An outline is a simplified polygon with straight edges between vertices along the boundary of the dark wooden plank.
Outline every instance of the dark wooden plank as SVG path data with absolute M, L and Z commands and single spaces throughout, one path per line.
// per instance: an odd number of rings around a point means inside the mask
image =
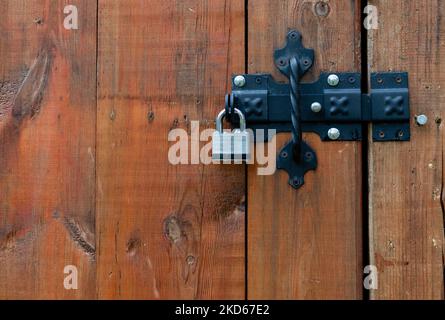
M 242 1 L 124 1 L 119 2 L 99 0 L 98 142 L 97 193 L 98 263 L 98 298 L 189 299 L 244 298 L 244 166 L 170 165 L 167 157 L 169 146 L 167 136 L 170 129 L 179 128 L 190 130 L 191 120 L 201 120 L 201 129 L 214 126 L 214 118 L 222 106 L 231 72 L 242 72 L 244 67 L 244 5 Z
M 369 61 L 372 71 L 409 71 L 411 115 L 426 114 L 429 120 L 426 126 L 420 127 L 416 125 L 413 116 L 411 141 L 404 143 L 395 142 L 387 143 L 370 143 L 369 157 L 370 161 L 370 238 L 371 263 L 378 267 L 379 287 L 370 294 L 373 299 L 444 299 L 444 244 L 443 173 L 444 127 L 442 121 L 444 117 L 445 99 L 443 88 L 445 88 L 445 44 L 443 36 L 445 31 L 445 2 L 428 0 L 412 1 L 397 0 L 393 1 L 374 0 L 369 3 L 378 7 L 379 17 L 379 28 L 369 32 Z
M 63 26 L 65 1 L 18 1 L 1 1 L 0 38 L 0 249 L 0 298 L 93 298 L 95 294 L 95 160 L 96 74 L 96 1 L 82 0 L 74 1 L 80 13 L 78 30 L 65 30 Z M 65 265 L 75 265 L 78 270 L 78 290 L 64 290 Z
M 272 176 L 258 176 L 254 165 L 249 168 L 248 185 L 248 298 L 256 299 L 360 299 L 362 295 L 362 240 L 361 175 L 361 142 L 321 142 L 316 135 L 303 136 L 317 152 L 318 168 L 316 172 L 307 174 L 305 184 L 298 192 L 287 185 L 287 173 L 279 172 Z M 260 0 L 249 2 L 248 72 L 273 72 L 277 78 L 285 80 L 275 69 L 272 58 L 273 49 L 283 45 L 286 32 L 290 28 L 296 28 L 302 33 L 305 46 L 315 48 L 316 58 L 315 64 L 306 80 L 315 79 L 321 70 L 344 71 L 360 71 L 360 1 L 332 1 L 325 3 L 318 1 L 290 0 L 284 1 Z M 290 137 L 286 135 L 278 138 L 278 150 Z

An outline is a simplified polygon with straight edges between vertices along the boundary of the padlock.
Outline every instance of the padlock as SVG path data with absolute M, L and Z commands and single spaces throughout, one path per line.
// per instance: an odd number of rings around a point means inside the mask
M 250 138 L 249 133 L 246 129 L 246 122 L 243 113 L 238 109 L 234 108 L 234 112 L 240 117 L 240 129 L 235 129 L 231 132 L 224 132 L 222 122 L 226 113 L 225 109 L 220 112 L 216 119 L 216 130 L 213 134 L 212 145 L 212 160 L 224 160 L 224 162 L 229 160 L 242 161 L 246 161 L 250 160 Z

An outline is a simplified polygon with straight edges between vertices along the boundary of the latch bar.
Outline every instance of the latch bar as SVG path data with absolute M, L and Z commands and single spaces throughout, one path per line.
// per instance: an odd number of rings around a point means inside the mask
M 361 79 L 360 73 L 338 73 L 339 82 L 337 86 L 333 87 L 328 84 L 327 79 L 331 73 L 322 73 L 317 81 L 310 83 L 300 83 L 300 103 L 302 130 L 306 132 L 316 132 L 324 141 L 331 141 L 326 132 L 332 127 L 337 127 L 341 133 L 337 140 L 344 141 L 353 141 L 363 139 L 361 125 L 365 121 L 373 124 L 373 141 L 408 141 L 410 136 L 409 122 L 408 74 L 403 72 L 392 72 L 390 73 L 372 73 L 371 78 L 371 94 L 363 94 L 360 87 Z M 245 86 L 239 87 L 233 83 L 231 99 L 234 107 L 239 109 L 245 114 L 248 127 L 254 129 L 275 129 L 279 132 L 287 132 L 291 130 L 290 114 L 291 108 L 289 93 L 289 85 L 284 83 L 278 83 L 268 74 L 249 74 L 242 75 L 245 79 Z M 311 107 L 317 103 L 321 106 L 321 110 Z

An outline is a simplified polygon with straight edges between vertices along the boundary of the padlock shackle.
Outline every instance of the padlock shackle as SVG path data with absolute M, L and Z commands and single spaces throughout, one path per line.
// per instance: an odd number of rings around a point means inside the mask
M 223 128 L 222 121 L 226 114 L 226 109 L 223 109 L 218 115 L 216 119 L 216 129 L 217 131 L 222 133 L 223 132 Z M 237 108 L 233 108 L 233 111 L 239 116 L 240 120 L 240 130 L 244 131 L 245 129 L 246 131 L 246 122 L 244 114 L 238 109 Z

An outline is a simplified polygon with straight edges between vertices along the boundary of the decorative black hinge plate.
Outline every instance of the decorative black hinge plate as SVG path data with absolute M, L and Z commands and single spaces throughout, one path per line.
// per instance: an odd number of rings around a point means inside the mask
M 330 86 L 327 81 L 328 76 L 333 73 L 321 73 L 320 78 L 312 83 L 299 83 L 302 130 L 306 132 L 316 132 L 323 141 L 332 141 L 327 134 L 329 129 L 335 127 L 341 132 L 337 141 L 353 141 L 362 139 L 362 124 L 368 122 L 372 124 L 373 141 L 408 141 L 410 137 L 410 131 L 409 122 L 410 118 L 408 88 L 408 74 L 404 72 L 371 73 L 371 94 L 362 94 L 361 89 L 361 73 L 334 73 L 340 78 L 337 86 Z M 245 86 L 239 87 L 232 82 L 232 94 L 226 98 L 228 108 L 235 107 L 242 111 L 246 118 L 248 128 L 254 129 L 255 138 L 261 140 L 269 140 L 267 129 L 274 129 L 278 132 L 286 132 L 291 131 L 289 87 L 288 83 L 278 83 L 268 74 L 245 74 Z M 321 111 L 317 112 L 312 111 L 311 107 L 314 102 L 320 103 L 322 107 Z M 256 129 L 265 129 L 264 135 L 258 135 Z

